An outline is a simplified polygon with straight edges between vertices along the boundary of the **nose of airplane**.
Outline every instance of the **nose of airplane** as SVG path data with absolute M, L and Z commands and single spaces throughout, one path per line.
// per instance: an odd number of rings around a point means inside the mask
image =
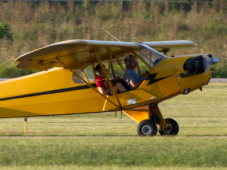
M 219 62 L 219 59 L 214 57 L 209 59 L 209 63 L 212 65 L 217 64 L 215 63 Z

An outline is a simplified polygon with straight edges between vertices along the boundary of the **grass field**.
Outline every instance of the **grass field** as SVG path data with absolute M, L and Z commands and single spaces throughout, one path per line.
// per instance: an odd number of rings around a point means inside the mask
M 28 118 L 28 134 L 24 136 L 23 133 L 24 124 L 22 118 L 12 119 L 1 119 L 0 122 L 0 169 L 66 169 L 133 169 L 223 169 L 227 168 L 227 87 L 227 83 L 210 83 L 208 86 L 204 87 L 203 92 L 196 91 L 188 95 L 180 96 L 164 102 L 160 104 L 160 108 L 165 118 L 173 118 L 178 122 L 180 129 L 178 136 L 174 137 L 162 137 L 158 135 L 152 138 L 146 138 L 138 137 L 136 131 L 137 124 L 124 114 L 122 119 L 116 119 L 113 113 L 107 113 L 43 117 Z

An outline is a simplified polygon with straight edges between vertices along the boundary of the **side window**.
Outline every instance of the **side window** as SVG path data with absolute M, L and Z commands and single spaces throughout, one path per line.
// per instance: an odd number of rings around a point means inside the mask
M 89 81 L 90 82 L 94 82 L 95 81 L 93 69 L 92 65 L 90 65 L 83 70 Z M 82 72 L 81 74 L 83 75 Z
M 113 67 L 115 75 L 115 77 L 118 77 L 123 78 L 123 75 L 124 73 L 121 67 L 118 63 L 119 62 L 114 61 L 116 62 L 112 62 Z M 125 69 L 124 62 L 121 61 L 121 63 L 124 69 Z
M 137 59 L 137 60 L 139 67 L 141 76 L 142 75 L 146 73 L 147 70 L 149 73 L 149 67 L 145 64 L 139 59 Z
M 87 80 L 88 79 L 90 83 L 94 83 L 95 81 L 94 73 L 92 65 L 91 65 L 87 66 L 87 67 L 83 69 L 84 73 L 84 74 L 82 73 L 81 69 L 78 69 L 74 72 L 77 74 L 82 78 L 83 78 L 83 80 L 87 81 L 86 78 L 87 76 Z M 74 75 L 72 75 L 72 79 L 75 83 L 82 84 L 86 84 L 76 76 Z M 109 63 L 105 62 L 103 64 L 108 70 L 109 66 Z M 110 71 L 110 79 L 114 78 L 111 68 Z M 94 67 L 96 67 L 98 64 L 99 63 L 94 63 Z M 86 77 L 84 76 L 85 73 Z
M 120 64 L 116 61 L 112 62 L 113 67 L 114 69 L 115 77 L 118 77 L 123 78 L 124 70 L 123 72 L 123 68 L 125 71 L 126 67 L 126 66 L 124 62 L 124 58 L 128 56 L 130 54 L 132 53 L 127 54 L 119 56 L 120 60 L 119 58 Z M 139 69 L 137 67 L 134 69 L 137 73 L 142 75 L 146 74 L 146 71 L 149 71 L 149 67 L 142 62 L 142 61 L 137 58 L 138 59 L 136 59 L 138 63 Z
M 142 47 L 142 44 L 139 50 L 139 52 L 140 56 L 144 58 L 151 67 L 155 66 L 156 65 L 165 57 L 166 57 L 166 56 L 159 52 L 145 45 L 145 46 L 143 45 Z
M 121 55 L 116 58 L 112 62 L 112 64 L 114 72 L 113 74 L 112 69 L 110 69 L 110 79 L 115 78 L 113 77 L 118 77 L 123 78 L 124 71 L 126 68 L 124 61 L 124 58 L 128 56 L 128 55 L 132 53 L 128 53 L 128 54 Z M 94 83 L 95 81 L 94 73 L 92 64 L 89 65 L 83 69 L 84 73 L 84 74 L 82 73 L 81 69 L 78 68 L 75 72 L 77 74 L 85 81 L 89 80 L 90 83 Z M 137 63 L 138 61 L 139 70 L 136 66 L 135 70 L 138 74 L 143 75 L 145 75 L 147 70 L 148 72 L 149 70 L 148 66 L 144 64 L 141 60 L 137 58 Z M 76 76 L 74 75 L 72 75 L 72 79 L 75 83 L 82 84 L 86 84 Z M 104 60 L 106 61 L 102 61 L 104 66 L 105 66 L 108 71 L 109 65 L 109 60 Z M 98 63 L 99 62 L 94 63 L 94 67 L 95 67 L 99 64 Z M 84 76 L 85 73 L 86 77 Z M 117 59 L 118 57 L 118 61 Z
M 82 72 L 81 69 L 78 69 L 74 72 L 77 74 L 81 77 L 86 81 L 87 81 L 84 75 L 85 73 L 86 76 L 88 79 L 90 83 L 95 82 L 95 80 L 93 70 L 92 65 L 90 65 L 83 69 L 84 72 L 84 74 Z M 74 75 L 72 75 L 72 79 L 75 83 L 84 84 L 86 84 L 76 76 Z
M 103 61 L 103 64 L 107 70 L 108 71 L 109 71 L 108 68 L 109 70 L 109 60 L 105 61 Z M 114 78 L 111 67 L 110 66 L 110 73 L 109 76 L 110 74 L 109 78 L 111 79 Z M 99 63 L 95 64 L 95 67 L 97 64 Z M 108 72 L 106 73 L 108 74 Z

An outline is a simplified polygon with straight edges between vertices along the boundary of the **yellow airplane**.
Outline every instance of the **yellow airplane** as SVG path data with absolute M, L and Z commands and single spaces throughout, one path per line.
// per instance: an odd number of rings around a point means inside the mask
M 163 101 L 181 94 L 187 94 L 207 84 L 211 78 L 212 70 L 211 66 L 219 61 L 210 55 L 198 54 L 167 57 L 167 53 L 171 53 L 175 50 L 182 48 L 193 46 L 193 42 L 184 40 L 147 42 L 139 43 L 133 42 L 99 41 L 91 40 L 69 40 L 50 45 L 25 54 L 16 59 L 17 67 L 24 69 L 43 70 L 40 72 L 29 75 L 4 81 L 0 83 L 0 118 L 42 116 L 53 115 L 76 114 L 117 111 L 122 111 L 133 119 L 138 122 L 137 133 L 141 136 L 152 136 L 156 135 L 158 130 L 161 135 L 178 135 L 179 127 L 176 121 L 170 118 L 164 119 L 159 109 L 158 104 Z M 122 78 L 122 83 L 128 91 L 120 93 L 116 93 L 110 80 L 117 76 L 122 77 L 125 67 L 123 60 L 129 54 L 134 55 L 138 63 L 137 68 L 137 72 L 145 78 L 141 85 L 137 88 L 132 90 L 128 89 L 127 85 Z M 99 92 L 95 82 L 95 72 L 94 67 L 98 64 L 100 64 L 102 71 L 105 72 L 105 77 L 112 91 L 112 95 L 103 95 Z M 108 72 L 104 71 L 103 63 L 108 68 Z

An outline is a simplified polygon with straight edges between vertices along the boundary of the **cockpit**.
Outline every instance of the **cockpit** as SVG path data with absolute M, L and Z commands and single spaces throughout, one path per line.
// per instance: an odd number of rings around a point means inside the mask
M 143 77 L 147 77 L 146 76 L 154 66 L 158 65 L 158 64 L 162 59 L 166 57 L 165 55 L 157 51 L 142 43 L 140 43 L 140 48 L 136 51 L 128 52 L 115 56 L 114 55 L 110 61 L 110 58 L 107 59 L 102 61 L 103 65 L 107 68 L 108 72 L 108 75 L 110 79 L 117 77 L 120 77 L 122 80 L 126 67 L 124 61 L 125 58 L 129 55 L 133 55 L 135 58 L 138 64 L 136 68 L 135 69 L 136 72 Z M 81 67 L 76 70 L 76 74 L 80 76 L 86 81 L 90 83 L 94 83 L 96 77 L 94 69 L 98 62 L 94 62 L 89 64 L 87 64 L 84 69 Z M 80 80 L 77 76 L 73 75 L 73 81 L 80 84 L 80 83 L 84 84 L 84 82 Z

